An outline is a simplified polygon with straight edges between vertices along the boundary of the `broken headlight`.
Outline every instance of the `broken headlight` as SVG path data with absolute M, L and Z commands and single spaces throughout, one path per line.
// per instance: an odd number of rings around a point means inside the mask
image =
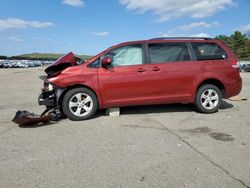
M 44 82 L 44 86 L 42 90 L 43 91 L 53 91 L 54 89 L 52 85 L 46 82 Z

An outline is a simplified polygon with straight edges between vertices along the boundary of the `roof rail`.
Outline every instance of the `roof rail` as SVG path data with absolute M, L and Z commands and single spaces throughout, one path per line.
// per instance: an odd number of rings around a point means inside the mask
M 157 38 L 153 38 L 148 40 L 187 40 L 185 39 L 190 40 L 213 40 L 213 38 L 205 37 L 161 37 Z

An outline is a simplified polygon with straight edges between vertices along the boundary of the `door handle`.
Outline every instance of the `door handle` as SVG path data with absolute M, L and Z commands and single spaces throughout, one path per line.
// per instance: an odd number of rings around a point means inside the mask
M 153 66 L 152 71 L 160 71 L 162 69 L 159 67 L 154 67 Z
M 140 68 L 136 71 L 138 72 L 142 73 L 140 72 L 145 72 L 147 70 L 143 68 Z

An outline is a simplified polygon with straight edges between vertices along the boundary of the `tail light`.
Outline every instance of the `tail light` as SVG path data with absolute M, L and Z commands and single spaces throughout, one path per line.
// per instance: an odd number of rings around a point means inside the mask
M 237 75 L 240 75 L 240 62 L 236 59 L 232 60 L 230 62 L 233 68 Z
M 232 67 L 238 69 L 240 68 L 240 62 L 236 60 L 232 60 L 231 63 Z

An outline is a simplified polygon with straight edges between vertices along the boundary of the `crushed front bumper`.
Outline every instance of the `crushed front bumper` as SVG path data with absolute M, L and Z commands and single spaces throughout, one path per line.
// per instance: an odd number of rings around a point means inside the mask
M 49 112 L 50 115 L 52 120 L 57 121 L 65 117 L 62 111 L 62 108 L 60 103 L 59 100 L 64 90 L 64 88 L 60 88 L 54 85 L 53 85 L 47 81 L 47 76 L 40 76 L 40 80 L 41 78 L 44 82 L 44 86 L 42 89 L 41 93 L 38 97 L 38 104 L 46 106 L 46 108 L 44 112 L 40 115 L 42 116 Z
M 57 107 L 57 104 L 56 95 L 54 91 L 41 91 L 43 92 L 39 95 L 38 100 L 38 104 L 40 105 L 44 105 L 48 108 L 53 108 Z

